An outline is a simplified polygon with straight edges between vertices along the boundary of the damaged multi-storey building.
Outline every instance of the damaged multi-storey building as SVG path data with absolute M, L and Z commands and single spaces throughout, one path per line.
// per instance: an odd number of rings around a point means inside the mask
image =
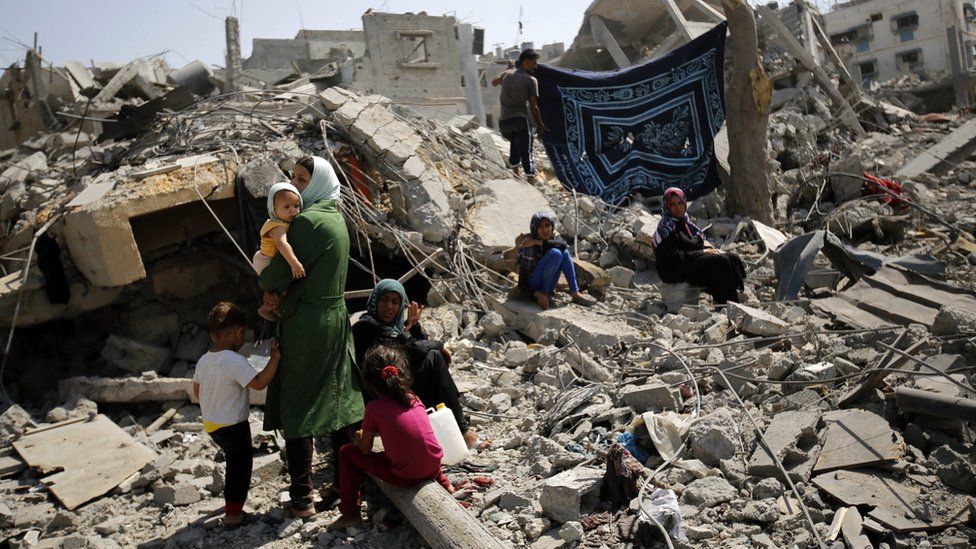
M 689 205 L 689 213 L 715 247 L 741 256 L 747 273 L 739 303 L 717 304 L 696 285 L 664 283 L 658 275 L 653 240 L 661 215 L 659 197 L 636 194 L 616 205 L 562 187 L 545 155 L 538 154 L 540 177 L 530 184 L 506 167 L 507 143 L 471 111 L 470 81 L 485 89 L 483 69 L 505 68 L 501 58 L 476 55 L 479 32 L 452 17 L 367 12 L 362 31 L 300 31 L 293 40 L 256 40 L 251 58 L 240 60 L 237 20 L 227 19 L 228 62 L 220 69 L 196 61 L 174 70 L 156 57 L 125 62 L 51 65 L 34 49 L 0 78 L 0 222 L 0 322 L 8 349 L 0 367 L 0 395 L 16 403 L 0 411 L 0 544 L 40 547 L 304 546 L 483 547 L 962 547 L 976 544 L 974 434 L 976 394 L 976 118 L 960 107 L 927 113 L 938 104 L 898 85 L 866 84 L 831 40 L 825 16 L 801 1 L 744 11 L 756 25 L 756 80 L 770 79 L 749 102 L 766 101 L 771 112 L 763 144 L 771 215 L 766 222 L 732 209 L 734 153 L 715 138 L 723 185 Z M 346 297 L 350 312 L 359 311 L 377 278 L 403 278 L 410 298 L 424 304 L 423 327 L 452 351 L 451 371 L 472 424 L 493 443 L 446 470 L 455 494 L 429 483 L 411 491 L 371 489 L 363 498 L 368 521 L 358 530 L 329 531 L 333 508 L 305 521 L 287 516 L 287 475 L 280 434 L 262 431 L 264 393 L 252 392 L 253 480 L 247 507 L 255 519 L 233 532 L 220 528 L 224 458 L 205 433 L 191 384 L 197 361 L 209 346 L 206 311 L 217 301 L 231 298 L 253 312 L 259 299 L 248 256 L 255 250 L 267 192 L 306 153 L 328 158 L 342 181 L 342 208 L 352 240 Z M 573 45 L 552 63 L 583 70 L 613 70 L 641 64 L 724 22 L 735 0 L 596 0 L 587 8 Z M 538 210 L 551 210 L 572 252 L 579 284 L 599 302 L 584 308 L 558 293 L 548 311 L 516 296 L 515 240 Z M 269 326 L 254 318 L 242 350 L 258 368 L 267 361 Z M 326 449 L 314 472 L 316 485 L 332 479 Z

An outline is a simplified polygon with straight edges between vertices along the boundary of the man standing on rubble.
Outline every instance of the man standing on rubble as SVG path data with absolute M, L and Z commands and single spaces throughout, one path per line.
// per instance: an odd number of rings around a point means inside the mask
M 531 120 L 534 120 L 538 137 L 541 139 L 546 131 L 538 105 L 539 88 L 537 79 L 532 75 L 538 63 L 539 54 L 530 48 L 523 51 L 520 55 L 517 70 L 507 70 L 496 77 L 493 81 L 493 85 L 501 84 L 499 129 L 503 137 L 510 142 L 510 152 L 508 163 L 518 176 L 518 164 L 521 163 L 529 182 L 533 183 L 537 174 L 533 157 L 533 130 Z
M 351 441 L 351 431 L 363 417 L 364 407 L 358 375 L 355 370 L 353 344 L 344 297 L 350 242 L 345 220 L 338 209 L 339 182 L 329 161 L 319 157 L 305 157 L 297 162 L 291 183 L 300 191 L 304 209 L 289 226 L 289 241 L 295 254 L 306 270 L 306 278 L 294 280 L 290 267 L 279 253 L 260 275 L 260 287 L 266 291 L 265 303 L 280 308 L 279 335 L 282 357 L 278 373 L 267 390 L 264 429 L 283 429 L 290 479 L 291 515 L 304 518 L 314 515 L 311 477 L 314 446 L 313 437 L 329 435 L 334 446 L 334 462 L 341 444 Z

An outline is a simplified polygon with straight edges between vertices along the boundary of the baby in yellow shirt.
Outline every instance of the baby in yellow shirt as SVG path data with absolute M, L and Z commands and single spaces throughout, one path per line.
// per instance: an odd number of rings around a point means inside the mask
M 294 278 L 302 278 L 306 275 L 304 267 L 298 259 L 287 239 L 287 230 L 293 219 L 302 211 L 302 201 L 300 193 L 295 186 L 287 182 L 275 183 L 269 190 L 267 205 L 270 218 L 265 222 L 260 231 L 261 239 L 260 248 L 253 257 L 252 262 L 254 268 L 258 275 L 268 266 L 275 255 L 281 253 L 283 257 L 290 267 Z M 264 318 L 271 320 L 276 320 L 278 316 L 277 312 L 270 309 L 267 305 L 263 305 L 258 312 Z

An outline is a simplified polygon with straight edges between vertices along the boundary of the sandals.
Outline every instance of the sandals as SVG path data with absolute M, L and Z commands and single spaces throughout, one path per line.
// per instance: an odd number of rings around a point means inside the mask
M 493 440 L 483 437 L 481 433 L 477 433 L 477 437 L 473 443 L 467 448 L 470 450 L 483 450 L 488 448 L 492 444 Z

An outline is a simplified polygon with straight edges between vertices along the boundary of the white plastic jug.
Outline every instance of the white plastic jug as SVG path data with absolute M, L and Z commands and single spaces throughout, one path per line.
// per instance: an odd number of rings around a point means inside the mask
M 453 465 L 459 463 L 468 457 L 469 452 L 452 411 L 442 403 L 433 408 L 427 408 L 429 418 L 434 434 L 444 453 L 442 460 L 442 465 Z

